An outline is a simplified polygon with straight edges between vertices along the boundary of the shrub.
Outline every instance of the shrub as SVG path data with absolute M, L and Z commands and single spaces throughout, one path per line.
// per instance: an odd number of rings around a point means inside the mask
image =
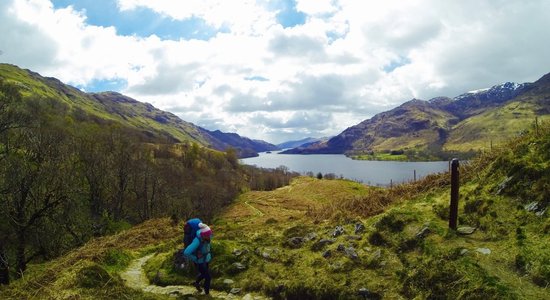
M 85 267 L 81 269 L 77 272 L 77 285 L 81 287 L 88 288 L 97 288 L 104 287 L 108 285 L 113 285 L 118 282 L 103 268 L 97 264 L 93 264 L 93 265 Z

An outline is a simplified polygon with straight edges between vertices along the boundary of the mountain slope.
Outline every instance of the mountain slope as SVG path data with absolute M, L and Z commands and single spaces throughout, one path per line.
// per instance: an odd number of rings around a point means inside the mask
M 257 150 L 276 146 L 265 142 L 246 139 L 234 134 L 214 133 L 188 122 L 182 120 L 174 114 L 160 110 L 150 104 L 141 102 L 116 92 L 85 93 L 54 78 L 43 77 L 36 73 L 28 70 L 24 70 L 12 65 L 0 64 L 0 76 L 6 80 L 17 84 L 21 89 L 24 96 L 54 100 L 66 105 L 69 114 L 73 114 L 76 120 L 82 122 L 109 123 L 117 123 L 137 131 L 145 138 L 157 141 L 172 142 L 193 142 L 203 146 L 219 150 L 224 150 L 231 147 L 236 149 L 245 156 L 252 156 L 257 155 Z
M 426 101 L 413 99 L 389 111 L 378 114 L 373 117 L 347 129 L 338 135 L 325 142 L 321 142 L 287 151 L 284 153 L 314 154 L 327 153 L 357 155 L 389 152 L 404 153 L 410 158 L 420 157 L 435 159 L 447 158 L 447 156 L 490 148 L 490 144 L 501 142 L 528 128 L 535 121 L 535 117 L 542 120 L 550 117 L 550 91 L 549 74 L 534 83 L 517 84 L 508 82 L 489 89 L 465 93 L 454 98 L 440 97 Z

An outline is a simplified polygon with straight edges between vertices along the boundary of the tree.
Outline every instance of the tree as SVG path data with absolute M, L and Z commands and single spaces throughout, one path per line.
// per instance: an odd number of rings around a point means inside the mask
M 43 249 L 29 249 L 29 242 L 28 238 L 40 221 L 49 217 L 63 203 L 69 200 L 68 190 L 71 186 L 71 176 L 65 176 L 73 173 L 71 155 L 64 146 L 66 137 L 62 128 L 49 127 L 39 120 L 37 124 L 33 124 L 27 128 L 18 129 L 10 134 L 11 151 L 7 152 L 2 165 L 2 172 L 4 196 L 2 213 L 9 222 L 10 228 L 14 234 L 14 243 L 17 273 L 21 274 L 25 271 L 27 263 L 35 257 L 45 254 Z

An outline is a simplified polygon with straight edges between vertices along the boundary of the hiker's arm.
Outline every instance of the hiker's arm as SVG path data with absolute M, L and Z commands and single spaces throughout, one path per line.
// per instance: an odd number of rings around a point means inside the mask
M 192 261 L 197 262 L 197 257 L 193 254 L 197 249 L 198 248 L 200 243 L 198 239 L 196 238 L 195 237 L 193 241 L 184 251 L 184 255 L 192 260 Z

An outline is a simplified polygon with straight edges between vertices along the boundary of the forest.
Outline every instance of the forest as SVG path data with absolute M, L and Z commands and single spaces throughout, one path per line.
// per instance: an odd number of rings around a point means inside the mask
M 53 98 L 22 91 L 25 87 L 0 79 L 0 283 L 8 284 L 11 278 L 20 278 L 30 262 L 47 261 L 85 243 L 92 238 L 117 232 L 152 218 L 171 216 L 175 222 L 195 215 L 208 221 L 239 194 L 248 190 L 271 190 L 289 183 L 297 175 L 282 167 L 270 170 L 240 165 L 234 149 L 221 152 L 208 149 L 193 143 L 172 143 L 149 136 L 112 121 L 101 119 Z

